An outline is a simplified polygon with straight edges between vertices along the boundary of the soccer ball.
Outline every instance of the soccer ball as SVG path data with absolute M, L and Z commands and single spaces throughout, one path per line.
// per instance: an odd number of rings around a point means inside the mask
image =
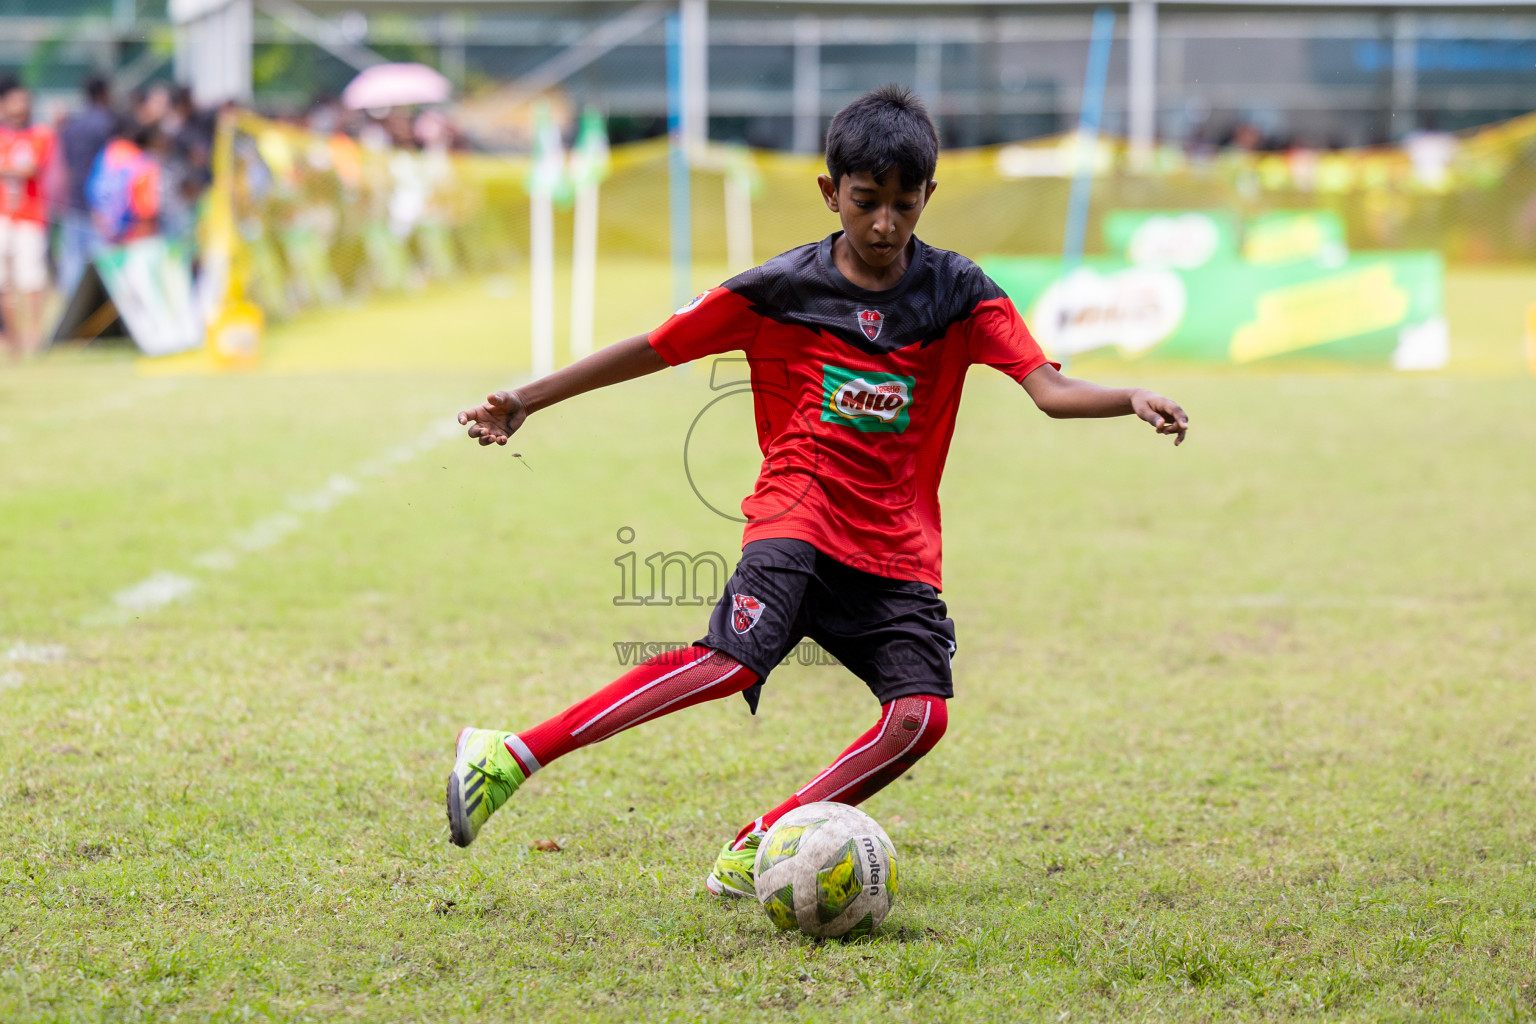
M 834 802 L 819 802 L 799 807 L 780 818 L 761 841 L 755 859 L 755 891 L 773 923 L 781 930 L 797 929 L 816 937 L 856 937 L 869 934 L 885 919 L 894 902 L 897 884 L 897 854 L 884 829 L 868 815 L 851 806 Z

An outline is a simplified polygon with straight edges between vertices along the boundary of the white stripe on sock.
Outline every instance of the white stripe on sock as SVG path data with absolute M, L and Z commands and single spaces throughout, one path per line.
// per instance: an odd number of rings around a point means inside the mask
M 877 736 L 868 743 L 846 753 L 831 765 L 825 769 L 794 794 L 798 796 L 819 783 L 824 778 L 849 759 L 866 750 L 879 742 L 883 737 L 884 729 L 890 716 L 893 713 L 896 701 L 892 701 L 883 710 L 881 719 L 877 727 Z
M 716 652 L 706 648 L 702 656 L 691 662 L 661 676 L 642 687 L 626 695 L 571 732 L 571 736 L 577 736 L 598 721 L 621 706 L 659 684 L 713 657 Z
M 541 769 L 541 765 L 528 746 L 517 734 L 513 733 L 506 738 L 505 745 L 512 754 L 520 761 L 529 777 L 536 772 Z
M 925 711 L 922 724 L 909 744 L 901 751 L 884 762 L 835 791 L 823 797 L 822 800 L 831 800 L 843 792 L 898 760 L 917 743 L 924 733 L 931 714 L 931 705 L 925 705 Z
M 606 739 L 633 726 L 655 717 L 670 706 L 706 690 L 723 681 L 740 670 L 742 667 L 739 663 L 715 679 L 678 697 L 661 705 L 634 721 L 621 726 L 601 738 Z

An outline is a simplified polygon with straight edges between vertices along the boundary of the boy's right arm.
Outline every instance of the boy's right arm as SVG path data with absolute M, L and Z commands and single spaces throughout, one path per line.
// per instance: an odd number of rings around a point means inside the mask
M 656 372 L 670 365 L 650 344 L 649 335 L 638 335 L 607 347 L 553 373 L 512 391 L 500 391 L 488 396 L 484 405 L 458 413 L 459 424 L 468 426 L 468 436 L 478 440 L 482 446 L 493 444 L 504 445 L 531 413 L 582 393 Z

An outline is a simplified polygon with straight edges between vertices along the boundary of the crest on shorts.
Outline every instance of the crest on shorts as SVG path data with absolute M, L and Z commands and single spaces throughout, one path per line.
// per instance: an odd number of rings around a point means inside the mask
M 879 311 L 866 309 L 858 312 L 857 317 L 860 328 L 870 341 L 876 340 L 880 333 L 885 318 Z
M 733 598 L 733 604 L 731 620 L 734 631 L 738 634 L 744 634 L 754 627 L 767 607 L 761 601 L 748 595 L 736 594 Z

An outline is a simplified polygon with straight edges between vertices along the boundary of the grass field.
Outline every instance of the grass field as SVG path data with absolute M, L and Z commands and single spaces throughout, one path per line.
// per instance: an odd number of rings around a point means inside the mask
M 957 694 L 945 743 L 866 808 L 891 828 L 905 885 L 893 917 L 869 941 L 820 943 L 776 934 L 759 908 L 711 900 L 700 881 L 720 840 L 806 779 L 875 718 L 863 685 L 831 667 L 776 672 L 756 719 L 734 698 L 645 726 L 541 772 L 467 852 L 448 845 L 441 798 L 454 732 L 463 723 L 525 727 L 618 673 L 614 642 L 692 640 L 702 609 L 614 607 L 621 554 L 737 549 L 738 527 L 706 511 L 683 482 L 682 437 L 711 394 L 703 374 L 667 373 L 539 415 L 509 450 L 481 450 L 441 429 L 452 411 L 513 375 L 520 293 L 481 283 L 308 319 L 274 334 L 269 374 L 145 375 L 123 353 L 61 353 L 0 376 L 0 1020 L 572 1019 L 1536 1020 L 1536 382 L 1519 371 L 1518 297 L 1536 298 L 1533 275 L 1512 271 L 1453 280 L 1454 373 L 1152 374 L 1140 378 L 1186 404 L 1196 429 L 1178 451 L 1136 423 L 1046 421 L 1001 374 L 973 374 L 946 480 L 946 595 L 958 627 Z M 752 441 L 731 409 L 692 464 L 714 497 L 744 486 Z M 599 329 L 611 336 L 667 304 L 638 286 Z

